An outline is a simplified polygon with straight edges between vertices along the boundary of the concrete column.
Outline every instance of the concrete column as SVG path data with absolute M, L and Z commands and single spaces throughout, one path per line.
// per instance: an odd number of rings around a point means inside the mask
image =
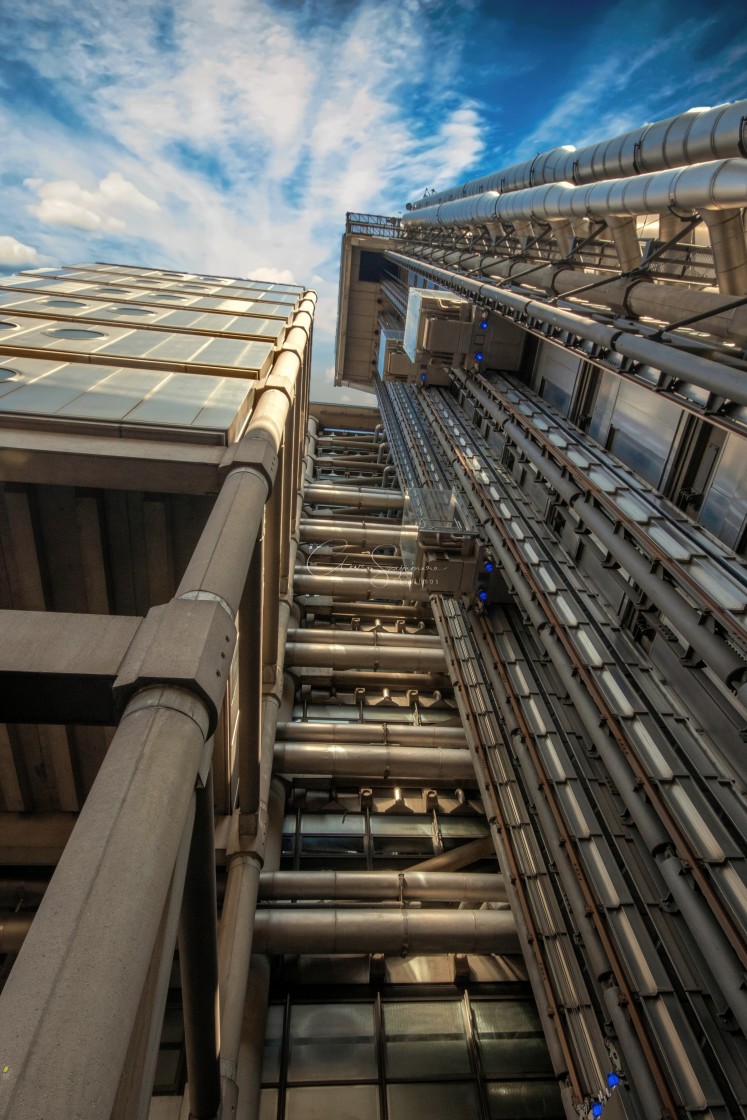
M 187 819 L 192 810 L 195 782 L 203 759 L 209 724 L 208 707 L 192 693 L 177 687 L 151 687 L 131 698 L 0 1000 L 0 1052 L 8 1072 L 0 1081 L 0 1116 L 8 1120 L 48 1120 L 52 1117 L 100 1120 L 112 1111 Z

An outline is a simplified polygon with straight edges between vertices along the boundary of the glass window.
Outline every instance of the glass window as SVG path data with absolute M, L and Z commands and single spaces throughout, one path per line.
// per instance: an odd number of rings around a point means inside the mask
M 15 329 L 18 325 L 14 323 L 6 321 L 0 321 L 0 330 L 4 330 Z
M 337 1003 L 313 1005 L 295 1005 L 291 1012 L 288 1078 L 290 1082 L 376 1079 L 378 1075 L 375 1051 L 373 1006 L 369 1003 Z
M 276 1120 L 278 1103 L 278 1090 L 273 1088 L 268 1089 L 262 1089 L 260 1093 L 258 1120 Z
M 282 1005 L 273 1004 L 268 1007 L 261 1079 L 263 1083 L 279 1081 L 283 1033 L 284 1009 Z
M 428 1117 L 428 1120 L 479 1120 L 480 1114 L 475 1087 L 472 1083 L 441 1083 L 435 1084 L 410 1083 L 389 1085 L 387 1091 L 389 1120 L 412 1120 L 416 1117 Z
M 525 1074 L 543 1075 L 552 1072 L 549 1054 L 536 1010 L 529 1001 L 502 1000 L 494 1001 L 472 1000 L 472 1009 L 483 1070 L 487 1076 L 501 1075 L 510 1077 Z
M 552 1081 L 527 1082 L 495 1082 L 486 1084 L 490 1120 L 562 1120 L 565 1114 L 562 1107 L 559 1089 L 556 1082 Z
M 82 302 L 73 300 L 61 299 L 49 299 L 44 302 L 49 306 L 70 307 L 80 307 L 85 306 Z
M 380 1116 L 377 1086 L 346 1085 L 288 1088 L 285 1113 L 286 1120 L 358 1120 L 376 1120 Z
M 470 1076 L 471 1072 L 461 1004 L 456 1001 L 435 1001 L 419 1003 L 388 1002 L 383 1005 L 383 1012 L 386 1054 L 386 1069 L 388 1078 L 401 1078 Z

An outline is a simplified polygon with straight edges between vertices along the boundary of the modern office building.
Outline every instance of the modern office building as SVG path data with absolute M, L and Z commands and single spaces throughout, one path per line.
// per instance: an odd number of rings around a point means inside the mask
M 746 103 L 694 111 L 579 150 L 566 147 L 408 205 L 404 219 L 349 213 L 342 243 L 336 382 L 372 392 L 370 408 L 308 404 L 313 293 L 290 286 L 98 264 L 20 274 L 0 286 L 0 824 L 3 990 L 0 1000 L 0 1118 L 147 1120 L 408 1120 L 419 1113 L 451 1120 L 648 1120 L 747 1117 L 747 805 L 745 801 L 747 414 Z

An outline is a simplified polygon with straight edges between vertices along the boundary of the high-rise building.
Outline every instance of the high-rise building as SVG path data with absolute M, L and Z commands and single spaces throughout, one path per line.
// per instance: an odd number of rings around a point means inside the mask
M 403 219 L 349 213 L 342 243 L 336 382 L 375 393 L 371 408 L 308 404 L 313 293 L 283 285 L 99 264 L 21 274 L 0 286 L 0 825 L 3 991 L 0 1001 L 0 1118 L 408 1120 L 419 1112 L 450 1120 L 747 1117 L 747 806 L 745 802 L 747 419 L 746 102 L 691 112 L 579 150 L 566 147 L 410 204 Z

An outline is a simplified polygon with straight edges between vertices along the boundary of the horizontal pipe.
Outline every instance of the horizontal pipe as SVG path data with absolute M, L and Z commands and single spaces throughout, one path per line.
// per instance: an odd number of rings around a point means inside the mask
M 465 749 L 451 748 L 404 747 L 397 745 L 349 746 L 285 743 L 275 743 L 274 754 L 274 771 L 279 774 L 361 778 L 401 781 L 416 781 L 443 780 L 457 782 L 474 780 L 474 770 L 469 752 Z
M 421 587 L 413 584 L 409 575 L 392 575 L 376 568 L 356 569 L 357 575 L 341 575 L 337 571 L 320 573 L 305 569 L 297 570 L 294 580 L 294 590 L 299 594 L 312 594 L 354 598 L 362 596 L 372 599 L 397 600 L 423 600 L 428 598 L 428 592 Z
M 379 646 L 337 642 L 323 644 L 289 641 L 286 647 L 286 666 L 325 668 L 336 670 L 365 669 L 411 672 L 444 672 L 446 667 L 443 651 L 439 648 L 421 648 L 411 643 L 396 649 L 386 645 Z
M 289 643 L 320 645 L 326 647 L 336 644 L 384 648 L 393 648 L 442 649 L 440 636 L 436 634 L 423 634 L 397 633 L 317 627 L 312 629 L 301 628 L 289 629 L 287 639 Z
M 686 217 L 703 209 L 716 210 L 732 209 L 743 205 L 747 188 L 747 159 L 731 158 L 705 163 L 578 186 L 562 183 L 554 183 L 503 194 L 492 191 L 415 210 L 402 219 L 406 228 L 428 225 L 467 226 L 489 222 L 546 221 L 559 218 L 604 218 L 608 216 L 657 214 L 674 211 Z
M 424 197 L 407 205 L 412 211 L 428 206 L 489 191 L 511 192 L 541 184 L 556 182 L 588 183 L 696 164 L 712 159 L 747 155 L 747 100 L 705 108 L 692 109 L 680 114 L 586 146 L 577 150 L 572 145 L 553 148 L 524 161 L 454 187 Z
M 470 901 L 479 902 L 494 901 L 505 902 L 507 897 L 503 877 L 496 873 L 446 873 L 371 871 L 367 872 L 345 871 L 284 871 L 260 873 L 259 898 L 263 900 L 319 900 L 332 899 L 370 901 L 400 900 L 405 901 Z
M 336 545 L 358 545 L 364 547 L 399 547 L 401 531 L 400 525 L 389 527 L 376 527 L 370 523 L 348 524 L 320 519 L 302 518 L 300 526 L 300 540 L 305 543 L 332 543 Z
M 324 723 L 294 722 L 279 724 L 277 728 L 277 739 L 286 742 L 322 743 L 331 744 L 360 743 L 371 744 L 378 742 L 397 743 L 409 745 L 463 748 L 467 746 L 463 728 L 437 725 L 419 725 L 405 724 L 328 722 Z
M 358 509 L 402 509 L 404 504 L 402 492 L 386 489 L 366 488 L 359 486 L 334 485 L 326 483 L 314 483 L 306 486 L 303 502 L 310 504 L 318 504 L 348 506 Z
M 445 285 L 479 298 L 488 298 L 509 311 L 517 311 L 637 361 L 684 381 L 704 388 L 710 393 L 741 404 L 747 404 L 747 382 L 742 371 L 623 330 L 596 322 L 583 315 L 543 303 L 541 299 L 531 299 L 514 291 L 508 291 L 488 282 L 462 275 L 403 254 L 387 251 L 386 256 L 398 263 L 422 268 Z M 656 284 L 638 285 L 647 295 L 657 291 Z M 703 297 L 708 294 L 677 291 L 677 299 L 689 296 Z M 721 319 L 733 321 L 732 316 L 722 315 Z M 705 323 L 703 329 L 709 329 Z
M 318 954 L 353 953 L 395 953 L 399 954 L 444 953 L 518 954 L 520 950 L 513 917 L 510 911 L 474 910 L 315 910 L 261 909 L 257 910 L 253 946 L 254 951 L 270 955 L 303 953 Z

